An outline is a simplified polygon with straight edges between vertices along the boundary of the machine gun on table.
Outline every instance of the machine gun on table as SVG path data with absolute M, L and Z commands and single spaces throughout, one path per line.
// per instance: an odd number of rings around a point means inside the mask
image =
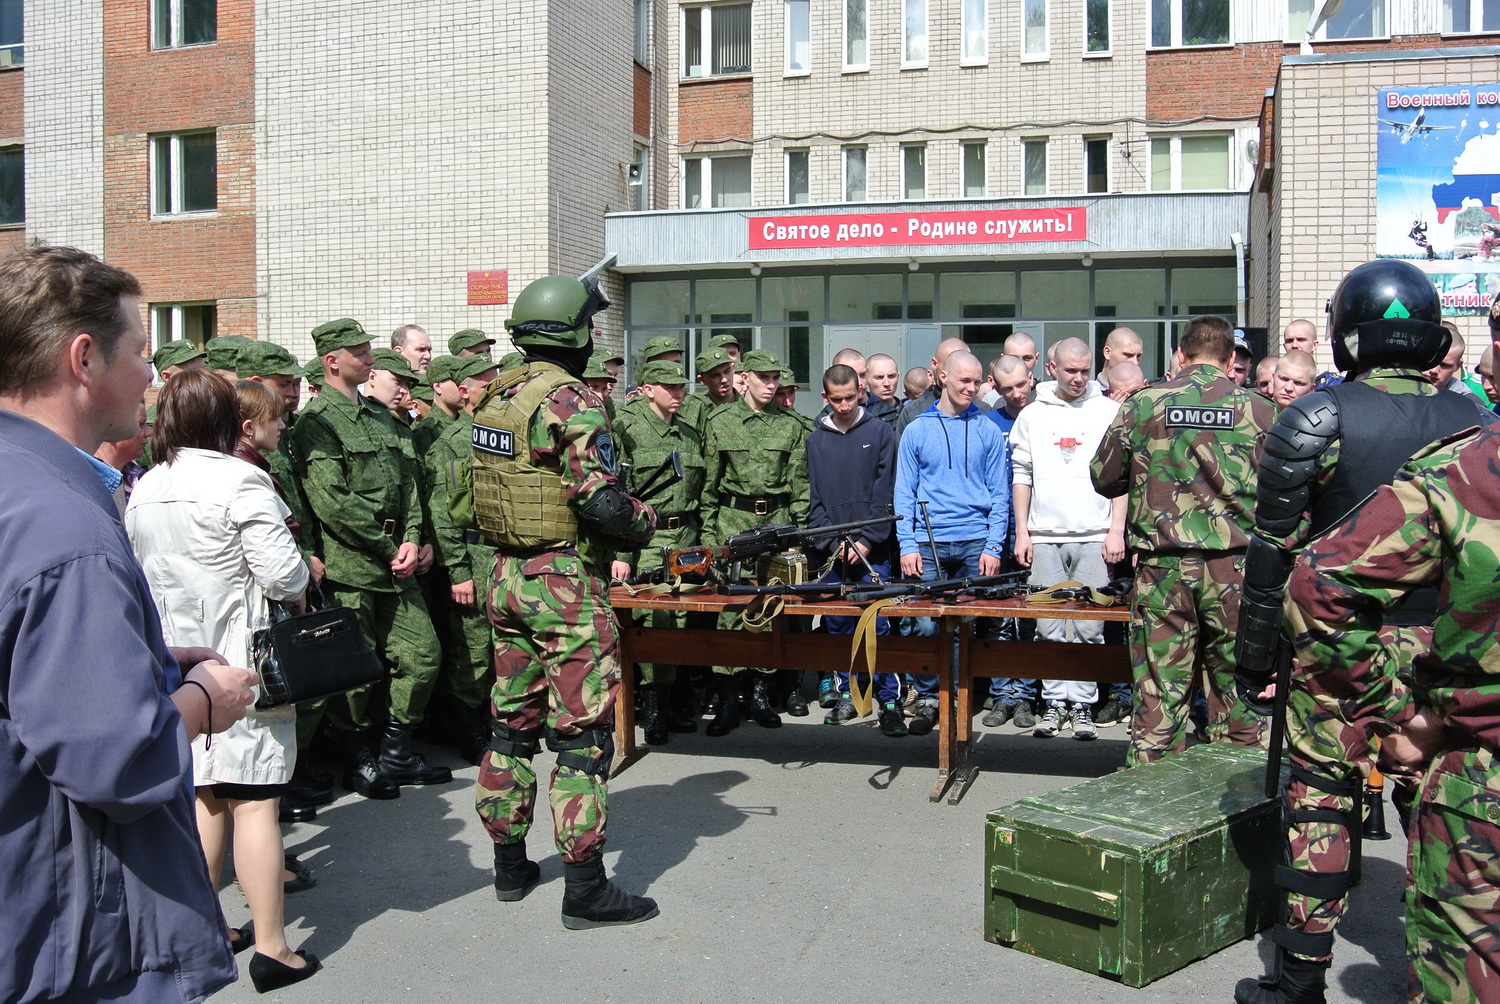
M 878 576 L 854 544 L 852 534 L 860 529 L 895 523 L 904 517 L 890 515 L 805 529 L 786 524 L 771 524 L 734 534 L 723 545 L 704 545 L 682 548 L 663 548 L 659 575 L 669 580 L 688 579 L 705 582 L 734 583 L 740 579 L 743 565 L 747 560 L 771 557 L 784 558 L 786 567 L 795 568 L 799 562 L 804 573 L 807 565 L 798 548 L 835 537 L 857 556 L 869 574 L 878 580 Z M 757 576 L 763 586 L 768 576 L 757 568 Z
M 844 594 L 852 602 L 863 602 L 891 598 L 917 597 L 931 599 L 944 596 L 968 595 L 978 599 L 1004 599 L 1030 592 L 1032 587 L 1028 585 L 1029 570 L 1020 570 L 988 576 L 978 576 L 921 582 L 908 582 L 885 585 L 874 583 L 859 583 Z

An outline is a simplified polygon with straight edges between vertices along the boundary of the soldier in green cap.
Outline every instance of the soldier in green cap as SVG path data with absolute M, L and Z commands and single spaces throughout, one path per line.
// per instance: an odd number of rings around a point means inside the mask
M 314 356 L 303 369 L 303 376 L 307 384 L 309 393 L 309 403 L 316 398 L 319 392 L 324 385 L 324 373 L 321 357 Z
M 512 351 L 501 358 L 498 364 L 498 368 L 502 373 L 518 367 L 525 363 L 525 354 L 519 351 Z
M 455 375 L 466 359 L 452 355 L 444 355 L 432 359 L 427 370 L 427 380 L 432 396 L 432 406 L 427 415 L 413 427 L 413 435 L 418 457 L 424 457 L 431 446 L 463 410 L 464 405 Z
M 721 334 L 711 338 L 706 349 L 710 350 L 722 348 L 727 352 L 730 358 L 737 363 L 741 361 L 742 351 L 738 336 L 730 334 Z
M 204 367 L 205 352 L 202 347 L 191 341 L 183 339 L 166 342 L 152 354 L 152 364 L 157 370 L 162 381 L 166 381 L 178 372 Z
M 679 455 L 684 478 L 665 493 L 651 500 L 657 516 L 657 530 L 643 546 L 620 552 L 611 574 L 619 580 L 660 567 L 662 547 L 687 547 L 700 543 L 699 505 L 705 478 L 701 434 L 677 415 L 685 397 L 686 375 L 678 363 L 658 360 L 644 363 L 637 377 L 641 392 L 622 413 L 619 431 L 622 458 L 630 464 L 628 488 L 633 494 L 675 450 Z M 691 697 L 678 685 L 677 665 L 641 664 L 641 723 L 648 745 L 664 745 L 670 732 L 692 733 L 697 725 L 686 709 Z M 656 611 L 645 621 L 652 627 L 684 627 L 687 615 Z
M 399 352 L 389 349 L 376 349 L 371 352 L 372 364 L 369 376 L 361 390 L 364 396 L 382 404 L 401 425 L 409 429 L 412 424 L 410 408 L 411 388 L 419 379 L 405 358 Z
M 585 384 L 598 395 L 601 400 L 612 427 L 616 423 L 617 417 L 612 395 L 618 380 L 617 367 L 624 360 L 605 349 L 598 349 L 591 355 L 583 373 Z
M 795 372 L 788 366 L 783 365 L 780 372 L 781 378 L 775 398 L 775 402 L 797 417 L 803 424 L 810 435 L 814 425 L 812 418 L 796 410 L 795 406 L 797 391 Z
M 558 756 L 549 791 L 557 847 L 564 864 L 563 924 L 571 929 L 640 922 L 658 914 L 654 901 L 623 892 L 606 878 L 602 856 L 607 812 L 606 782 L 613 752 L 612 724 L 620 672 L 617 629 L 608 594 L 609 558 L 615 549 L 647 540 L 656 526 L 653 510 L 627 495 L 617 474 L 617 448 L 600 400 L 581 380 L 591 352 L 590 319 L 609 305 L 596 283 L 549 275 L 529 284 L 517 299 L 507 327 L 530 361 L 490 383 L 473 417 L 473 503 L 479 530 L 499 548 L 488 607 L 495 634 L 494 737 L 480 767 L 475 807 L 495 845 L 496 893 L 501 902 L 521 900 L 539 881 L 539 866 L 527 858 L 525 839 L 532 823 L 538 784 L 532 761 L 543 739 Z
M 242 347 L 251 343 L 252 339 L 239 335 L 225 334 L 209 339 L 205 347 L 205 366 L 232 382 L 237 378 L 237 356 Z
M 320 325 L 311 335 L 324 367 L 325 388 L 300 416 L 290 438 L 293 460 L 322 541 L 328 599 L 356 611 L 367 638 L 389 668 L 389 719 L 382 728 L 377 752 L 373 735 L 380 712 L 374 699 L 381 686 L 368 687 L 329 701 L 328 712 L 354 765 L 344 779 L 347 787 L 368 797 L 391 798 L 399 796 L 399 785 L 439 783 L 452 779 L 449 770 L 430 766 L 411 747 L 412 730 L 420 721 L 439 665 L 438 644 L 416 577 L 422 543 L 423 506 L 401 435 L 384 404 L 361 397 L 359 391 L 373 368 L 369 336 L 357 321 L 345 318 Z M 316 730 L 316 719 L 307 724 L 299 714 L 299 740 L 304 729 Z
M 642 356 L 643 362 L 664 361 L 680 364 L 683 359 L 683 347 L 675 336 L 664 335 L 654 337 L 647 341 L 642 348 Z M 638 383 L 643 382 L 638 379 Z
M 446 573 L 443 581 L 449 593 L 433 611 L 443 610 L 447 629 L 439 686 L 455 700 L 461 720 L 455 736 L 461 757 L 477 765 L 490 742 L 489 698 L 494 672 L 491 629 L 485 607 L 495 563 L 495 549 L 471 526 L 457 525 L 450 509 L 450 493 L 467 481 L 472 452 L 472 412 L 489 381 L 498 374 L 498 366 L 483 355 L 463 358 L 447 356 L 434 360 L 428 372 L 442 377 L 434 387 L 440 398 L 450 385 L 460 401 L 456 416 L 441 428 L 437 437 L 424 454 L 437 565 Z
M 281 398 L 285 407 L 283 418 L 286 428 L 275 450 L 263 453 L 273 475 L 281 483 L 294 519 L 304 528 L 299 546 L 310 566 L 315 581 L 321 581 L 323 570 L 315 522 L 310 518 L 305 499 L 291 457 L 289 444 L 300 402 L 300 386 L 303 370 L 293 355 L 283 347 L 267 341 L 253 341 L 241 348 L 236 360 L 236 372 L 240 378 L 263 383 L 275 390 Z
M 747 387 L 739 400 L 715 411 L 707 420 L 704 448 L 706 480 L 703 505 L 703 536 L 707 541 L 722 543 L 735 533 L 771 523 L 805 524 L 808 508 L 806 449 L 807 430 L 799 418 L 774 402 L 783 366 L 773 353 L 755 349 L 742 358 Z M 739 724 L 739 708 L 734 692 L 751 675 L 750 712 L 756 722 L 767 728 L 780 727 L 781 720 L 771 706 L 770 670 L 748 672 L 734 667 L 714 666 L 714 672 L 722 678 L 718 710 L 706 733 L 722 737 Z M 720 628 L 739 628 L 742 620 L 737 612 L 720 615 Z
M 495 340 L 479 329 L 467 328 L 456 333 L 448 339 L 449 353 L 460 358 L 476 355 L 490 356 Z

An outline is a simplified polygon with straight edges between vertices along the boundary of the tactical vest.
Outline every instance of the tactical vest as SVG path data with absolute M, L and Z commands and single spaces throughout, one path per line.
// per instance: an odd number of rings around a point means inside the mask
M 543 363 L 533 363 L 504 373 L 489 385 L 473 416 L 472 444 L 473 508 L 479 530 L 503 550 L 538 550 L 570 546 L 578 540 L 578 521 L 567 503 L 567 482 L 558 472 L 535 466 L 530 460 L 530 431 L 533 418 L 553 391 L 580 381 L 558 367 Z M 524 384 L 513 396 L 506 392 Z

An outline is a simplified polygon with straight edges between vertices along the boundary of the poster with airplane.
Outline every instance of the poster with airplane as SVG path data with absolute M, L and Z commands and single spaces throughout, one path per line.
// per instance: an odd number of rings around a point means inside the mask
M 1500 83 L 1427 87 L 1386 88 L 1377 90 L 1377 256 L 1409 259 L 1424 267 L 1442 292 L 1446 314 L 1487 313 L 1489 298 L 1500 285 Z

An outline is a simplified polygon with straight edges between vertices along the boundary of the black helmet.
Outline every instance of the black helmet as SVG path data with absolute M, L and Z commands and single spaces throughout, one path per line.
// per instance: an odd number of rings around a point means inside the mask
M 1329 300 L 1327 333 L 1337 368 L 1347 373 L 1359 373 L 1378 365 L 1404 366 L 1426 371 L 1444 359 L 1451 345 L 1451 334 L 1439 324 L 1442 315 L 1439 294 L 1427 274 L 1409 262 L 1398 259 L 1381 259 L 1358 266 L 1344 277 Z

